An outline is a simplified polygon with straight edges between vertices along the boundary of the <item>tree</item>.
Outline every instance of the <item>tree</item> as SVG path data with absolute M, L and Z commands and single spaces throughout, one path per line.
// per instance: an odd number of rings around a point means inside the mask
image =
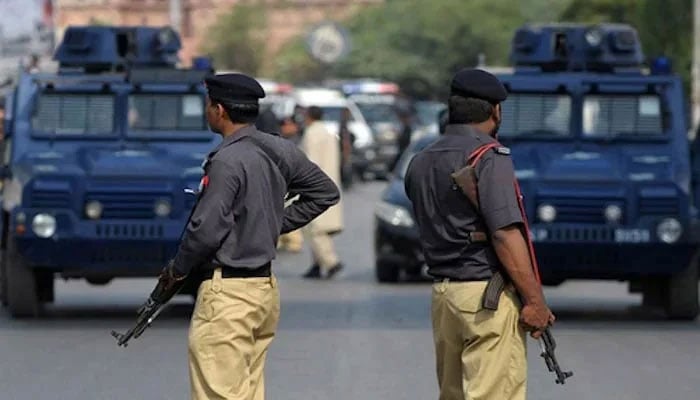
M 266 15 L 264 7 L 253 4 L 240 4 L 235 6 L 227 13 L 219 17 L 215 24 L 208 31 L 207 40 L 202 46 L 204 52 L 210 54 L 217 69 L 232 69 L 256 76 L 261 66 L 263 51 L 265 44 L 265 37 Z
M 458 69 L 476 65 L 480 54 L 484 54 L 489 64 L 505 64 L 508 59 L 510 37 L 514 27 L 524 22 L 519 9 L 508 0 L 474 0 L 467 2 L 460 0 L 445 0 L 438 2 L 428 2 L 420 0 L 388 1 L 384 6 L 365 9 L 347 23 L 352 36 L 353 48 L 349 57 L 339 65 L 336 71 L 342 75 L 359 77 L 366 76 L 377 77 L 395 81 L 405 86 L 412 95 L 443 94 L 447 92 L 450 78 Z

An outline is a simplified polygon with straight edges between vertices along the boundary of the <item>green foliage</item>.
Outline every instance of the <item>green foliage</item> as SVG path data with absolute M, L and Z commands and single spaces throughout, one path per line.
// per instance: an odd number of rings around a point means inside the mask
M 448 88 L 450 76 L 460 68 L 477 65 L 480 53 L 484 55 L 488 63 L 502 64 L 507 61 L 512 27 L 523 23 L 519 10 L 513 7 L 511 0 L 474 0 L 467 2 L 460 0 L 446 0 L 438 2 L 429 2 L 418 0 L 388 2 L 384 7 L 367 10 L 359 14 L 347 24 L 352 35 L 353 49 L 347 60 L 340 65 L 338 71 L 344 75 L 378 77 L 395 81 L 405 86 L 418 95 L 437 92 L 443 94 Z
M 231 69 L 256 76 L 261 66 L 265 39 L 266 13 L 263 7 L 252 4 L 240 4 L 231 8 L 230 12 L 220 16 L 216 22 L 208 31 L 202 50 L 213 58 L 215 67 L 220 70 Z
M 645 54 L 649 57 L 664 55 L 671 58 L 675 69 L 684 79 L 687 90 L 690 80 L 692 25 L 692 0 L 433 0 L 387 0 L 384 4 L 365 8 L 343 23 L 351 33 L 352 51 L 347 58 L 331 68 L 325 68 L 313 60 L 306 52 L 302 38 L 288 44 L 277 58 L 275 64 L 276 76 L 289 80 L 316 80 L 333 75 L 340 77 L 373 77 L 391 80 L 400 84 L 412 95 L 445 96 L 451 75 L 458 69 L 477 65 L 480 54 L 484 56 L 487 66 L 509 65 L 510 42 L 515 29 L 527 22 L 580 22 L 589 23 L 612 22 L 629 23 L 636 27 L 642 41 Z

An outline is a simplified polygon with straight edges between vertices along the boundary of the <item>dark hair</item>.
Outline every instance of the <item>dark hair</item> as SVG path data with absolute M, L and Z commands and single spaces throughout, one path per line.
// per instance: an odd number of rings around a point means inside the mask
M 217 99 L 210 97 L 211 102 L 214 103 L 221 104 L 232 122 L 242 124 L 250 124 L 256 122 L 260 112 L 259 104 L 249 104 L 235 103 Z
M 308 108 L 307 112 L 310 118 L 316 121 L 318 121 L 322 119 L 323 115 L 323 111 L 320 107 L 316 106 L 312 106 Z
M 465 124 L 480 123 L 488 120 L 493 114 L 495 106 L 487 101 L 482 99 L 453 95 L 448 99 L 449 119 L 449 124 Z

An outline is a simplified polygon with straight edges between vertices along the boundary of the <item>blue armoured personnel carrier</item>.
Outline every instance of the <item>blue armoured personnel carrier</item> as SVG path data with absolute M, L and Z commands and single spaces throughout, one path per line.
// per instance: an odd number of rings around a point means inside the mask
M 570 279 L 615 280 L 629 282 L 631 292 L 642 292 L 645 304 L 664 307 L 671 318 L 692 319 L 698 314 L 698 245 L 697 212 L 700 201 L 698 183 L 700 168 L 691 168 L 692 147 L 688 139 L 687 105 L 680 77 L 671 72 L 668 60 L 661 58 L 647 64 L 636 30 L 625 24 L 580 25 L 576 24 L 527 25 L 516 31 L 512 44 L 513 68 L 493 71 L 509 90 L 509 97 L 503 104 L 503 117 L 498 140 L 510 148 L 523 193 L 544 284 L 556 285 Z M 420 256 L 416 249 L 416 234 L 401 182 L 390 185 L 377 212 L 376 248 L 377 254 L 377 275 L 380 280 L 396 280 L 400 269 L 419 270 Z M 397 181 L 410 155 L 409 151 L 397 169 Z
M 212 71 L 207 62 L 195 62 L 196 68 L 180 69 L 176 67 L 181 39 L 171 28 L 134 27 L 74 26 L 68 28 L 53 57 L 60 67 L 55 74 L 23 73 L 6 100 L 3 164 L 2 257 L 2 302 L 14 317 L 36 315 L 43 303 L 53 301 L 55 278 L 82 278 L 93 284 L 105 284 L 115 277 L 154 277 L 174 253 L 187 217 L 195 199 L 185 189 L 197 190 L 202 174 L 201 163 L 219 139 L 209 131 L 206 122 L 204 76 Z

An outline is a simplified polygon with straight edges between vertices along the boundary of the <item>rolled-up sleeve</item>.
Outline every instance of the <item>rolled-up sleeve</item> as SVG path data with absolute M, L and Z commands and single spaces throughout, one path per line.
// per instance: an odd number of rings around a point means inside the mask
M 515 179 L 513 163 L 509 156 L 489 152 L 480 160 L 477 171 L 479 199 L 482 215 L 490 233 L 510 225 L 523 222 L 519 204 L 514 185 Z
M 283 234 L 303 227 L 330 207 L 338 203 L 340 198 L 340 192 L 336 184 L 317 165 L 312 162 L 301 151 L 297 150 L 292 153 L 292 164 L 291 178 L 288 189 L 291 194 L 300 195 L 298 199 L 285 209 L 281 233 Z
M 196 267 L 212 258 L 215 253 L 234 226 L 235 222 L 232 210 L 234 203 L 239 191 L 240 183 L 239 175 L 242 171 L 227 163 L 217 160 L 212 160 L 207 170 L 208 183 L 197 203 L 196 208 L 188 224 L 186 231 L 174 260 L 174 267 L 177 272 L 184 275 Z

